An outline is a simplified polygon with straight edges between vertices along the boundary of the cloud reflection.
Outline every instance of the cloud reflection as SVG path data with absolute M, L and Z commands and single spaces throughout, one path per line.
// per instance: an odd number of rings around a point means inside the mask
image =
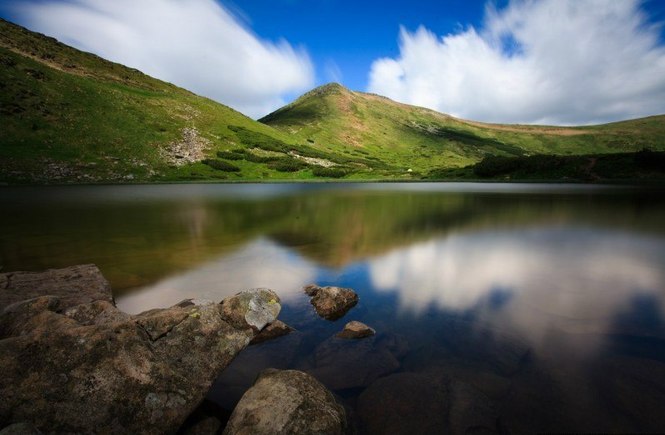
M 229 255 L 225 255 L 188 272 L 167 278 L 117 298 L 117 304 L 120 309 L 129 313 L 137 313 L 153 308 L 170 306 L 186 298 L 206 299 L 219 301 L 242 290 L 257 287 L 267 287 L 275 290 L 283 301 L 288 301 L 301 293 L 302 286 L 314 281 L 316 276 L 316 266 L 289 250 L 261 237 Z
M 500 304 L 486 304 L 485 317 L 516 326 L 532 335 L 545 335 L 552 325 L 573 332 L 607 332 L 617 316 L 636 297 L 647 294 L 656 301 L 661 312 L 665 309 L 665 240 L 631 234 L 586 229 L 543 228 L 523 231 L 490 231 L 456 235 L 411 246 L 369 261 L 369 269 L 373 285 L 377 291 L 398 293 L 399 309 L 419 313 L 433 306 L 441 309 L 462 311 L 480 308 L 498 293 L 510 296 Z

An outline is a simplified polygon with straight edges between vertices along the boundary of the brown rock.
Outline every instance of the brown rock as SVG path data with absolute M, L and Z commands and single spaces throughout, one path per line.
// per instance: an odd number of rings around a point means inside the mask
M 77 305 L 102 300 L 113 303 L 110 285 L 95 264 L 73 266 L 61 269 L 52 269 L 42 272 L 26 272 L 20 271 L 0 274 L 0 311 L 14 303 L 38 297 L 50 295 L 57 295 L 60 310 Z
M 358 339 L 367 337 L 375 335 L 376 331 L 363 323 L 356 321 L 350 321 L 345 325 L 344 330 L 335 335 L 339 338 L 350 339 Z
M 106 286 L 92 285 L 89 292 L 68 273 L 61 271 L 46 271 L 44 275 L 30 274 L 30 281 L 38 284 L 50 280 L 50 284 L 40 287 L 50 295 L 11 304 L 0 315 L 0 371 L 0 427 L 19 422 L 29 422 L 42 431 L 62 433 L 169 433 L 175 431 L 205 396 L 216 376 L 256 334 L 261 321 L 272 322 L 279 311 L 278 299 L 274 292 L 263 289 L 241 293 L 218 304 L 175 306 L 167 309 L 153 310 L 132 317 L 119 311 L 113 304 Z M 20 290 L 13 286 L 15 274 L 3 274 L 2 301 L 15 300 Z M 79 275 L 86 283 L 95 273 L 87 265 Z M 22 279 L 18 288 L 25 288 L 27 280 Z M 29 289 L 26 294 L 33 297 L 36 292 Z M 80 294 L 74 296 L 72 288 L 77 288 Z M 62 299 L 57 290 L 63 287 Z
M 225 435 L 245 434 L 270 435 L 328 434 L 333 435 L 345 433 L 346 419 L 344 408 L 337 404 L 332 394 L 314 378 L 306 373 L 294 370 L 284 370 L 268 369 L 263 371 L 252 387 L 245 393 L 233 412 L 224 431 Z
M 342 317 L 353 307 L 358 303 L 358 295 L 351 289 L 336 287 L 320 287 L 313 285 L 309 285 L 303 288 L 308 295 L 312 296 L 311 303 L 319 315 L 328 320 L 335 320 Z
M 294 331 L 294 329 L 280 320 L 276 320 L 268 325 L 261 331 L 251 340 L 250 344 L 256 344 L 260 343 L 280 337 L 288 334 Z

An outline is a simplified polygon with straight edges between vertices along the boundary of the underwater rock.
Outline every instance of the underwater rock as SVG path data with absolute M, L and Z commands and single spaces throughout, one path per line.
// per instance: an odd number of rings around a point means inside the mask
M 363 429 L 368 433 L 414 434 L 465 433 L 497 433 L 497 413 L 493 405 L 483 394 L 466 384 L 457 381 L 432 378 L 426 375 L 406 372 L 391 375 L 377 380 L 362 393 L 358 400 L 358 413 Z
M 335 335 L 336 337 L 346 339 L 356 339 L 363 338 L 375 335 L 376 331 L 368 326 L 361 322 L 355 321 L 350 321 L 345 325 L 344 330 Z
M 358 295 L 351 289 L 336 287 L 321 287 L 311 284 L 303 288 L 306 294 L 312 297 L 311 302 L 318 315 L 328 320 L 335 320 L 342 317 L 352 308 L 358 303 Z
M 315 349 L 313 359 L 314 367 L 307 371 L 332 390 L 340 390 L 359 387 L 366 387 L 380 377 L 397 371 L 400 367 L 399 359 L 403 356 L 408 345 L 402 337 L 386 334 L 382 334 L 362 340 L 349 340 L 332 337 L 322 343 Z
M 332 394 L 312 376 L 298 370 L 285 370 L 267 369 L 262 372 L 254 384 L 244 395 L 234 410 L 224 431 L 224 435 L 247 434 L 287 434 L 291 435 L 308 434 L 326 434 L 335 435 L 344 433 L 346 422 L 345 411 L 335 400 Z
M 175 431 L 203 399 L 215 378 L 250 341 L 265 324 L 273 322 L 280 310 L 279 299 L 272 290 L 256 289 L 225 299 L 222 304 L 179 304 L 169 308 L 153 310 L 132 316 L 118 310 L 113 303 L 109 287 L 96 278 L 90 286 L 78 284 L 71 272 L 79 267 L 31 275 L 29 281 L 37 283 L 50 280 L 49 286 L 40 287 L 48 294 L 35 298 L 36 290 L 25 291 L 31 299 L 7 305 L 0 314 L 0 398 L 0 428 L 18 422 L 29 422 L 42 431 L 64 433 L 170 433 Z M 18 292 L 13 279 L 23 273 L 1 274 L 3 302 Z M 102 276 L 93 266 L 85 266 L 79 275 L 88 284 L 90 277 Z M 24 288 L 26 280 L 21 280 L 18 288 Z M 74 298 L 72 288 L 81 293 Z

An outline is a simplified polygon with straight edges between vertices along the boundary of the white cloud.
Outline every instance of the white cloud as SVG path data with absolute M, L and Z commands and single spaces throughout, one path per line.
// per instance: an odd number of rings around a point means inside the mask
M 212 300 L 218 302 L 243 290 L 262 287 L 273 289 L 280 297 L 282 304 L 296 305 L 304 301 L 302 287 L 315 281 L 317 269 L 315 265 L 290 251 L 268 240 L 259 238 L 236 250 L 183 273 L 168 277 L 127 294 L 116 297 L 117 306 L 123 311 L 133 314 L 154 308 L 171 306 L 187 298 Z
M 66 43 L 109 59 L 138 69 L 157 78 L 173 83 L 232 107 L 252 117 L 264 115 L 284 104 L 283 95 L 308 89 L 314 82 L 313 68 L 307 53 L 301 49 L 295 49 L 285 41 L 274 43 L 261 40 L 214 0 L 76 0 L 52 2 L 30 0 L 15 3 L 12 8 L 20 23 L 30 28 L 55 37 Z
M 372 284 L 378 292 L 396 293 L 399 310 L 420 314 L 434 307 L 453 311 L 482 310 L 482 320 L 514 331 L 537 347 L 548 347 L 553 329 L 603 335 L 615 331 L 617 317 L 631 308 L 634 301 L 642 296 L 652 300 L 656 311 L 665 314 L 665 295 L 661 290 L 665 282 L 665 240 L 618 231 L 554 227 L 462 233 L 413 245 L 369 260 L 368 265 Z M 508 302 L 499 309 L 486 306 L 495 291 L 501 291 L 508 295 Z
M 665 47 L 659 44 L 659 27 L 648 24 L 646 15 L 640 10 L 640 0 L 544 0 L 540 1 L 514 0 L 505 9 L 497 10 L 491 6 L 487 7 L 483 29 L 470 28 L 440 38 L 422 27 L 413 33 L 400 29 L 400 57 L 378 59 L 373 63 L 370 73 L 368 90 L 404 102 L 427 107 L 463 118 L 493 122 L 563 124 L 588 124 L 665 113 Z

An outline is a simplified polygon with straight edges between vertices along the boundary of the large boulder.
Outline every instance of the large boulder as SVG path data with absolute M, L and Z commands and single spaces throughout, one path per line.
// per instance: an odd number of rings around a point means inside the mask
M 342 317 L 352 308 L 358 303 L 358 295 L 351 289 L 330 286 L 326 287 L 321 287 L 314 285 L 309 285 L 304 288 L 305 293 L 312 297 L 311 302 L 318 315 L 328 320 L 335 320 Z
M 346 425 L 345 411 L 335 400 L 332 394 L 312 376 L 300 371 L 268 369 L 261 373 L 253 386 L 245 393 L 233 412 L 224 431 L 225 435 L 247 434 L 260 435 L 272 435 L 287 434 L 291 435 L 308 434 L 334 435 L 344 433 Z
M 264 326 L 274 321 L 279 311 L 279 299 L 274 292 L 264 289 L 251 290 L 226 299 L 220 304 L 187 300 L 170 308 L 153 310 L 134 316 L 119 311 L 113 303 L 108 284 L 93 266 L 85 266 L 83 275 L 80 267 L 29 275 L 32 287 L 25 285 L 26 279 L 15 280 L 24 273 L 0 274 L 2 300 L 11 302 L 0 311 L 0 395 L 0 428 L 16 422 L 29 422 L 42 431 L 64 433 L 174 433 L 186 418 L 203 399 L 215 378 Z M 16 293 L 32 288 L 24 293 L 31 299 L 16 302 Z M 87 280 L 85 285 L 76 285 L 76 273 Z M 34 297 L 40 287 L 45 294 Z M 74 296 L 71 288 L 76 288 L 80 294 Z

